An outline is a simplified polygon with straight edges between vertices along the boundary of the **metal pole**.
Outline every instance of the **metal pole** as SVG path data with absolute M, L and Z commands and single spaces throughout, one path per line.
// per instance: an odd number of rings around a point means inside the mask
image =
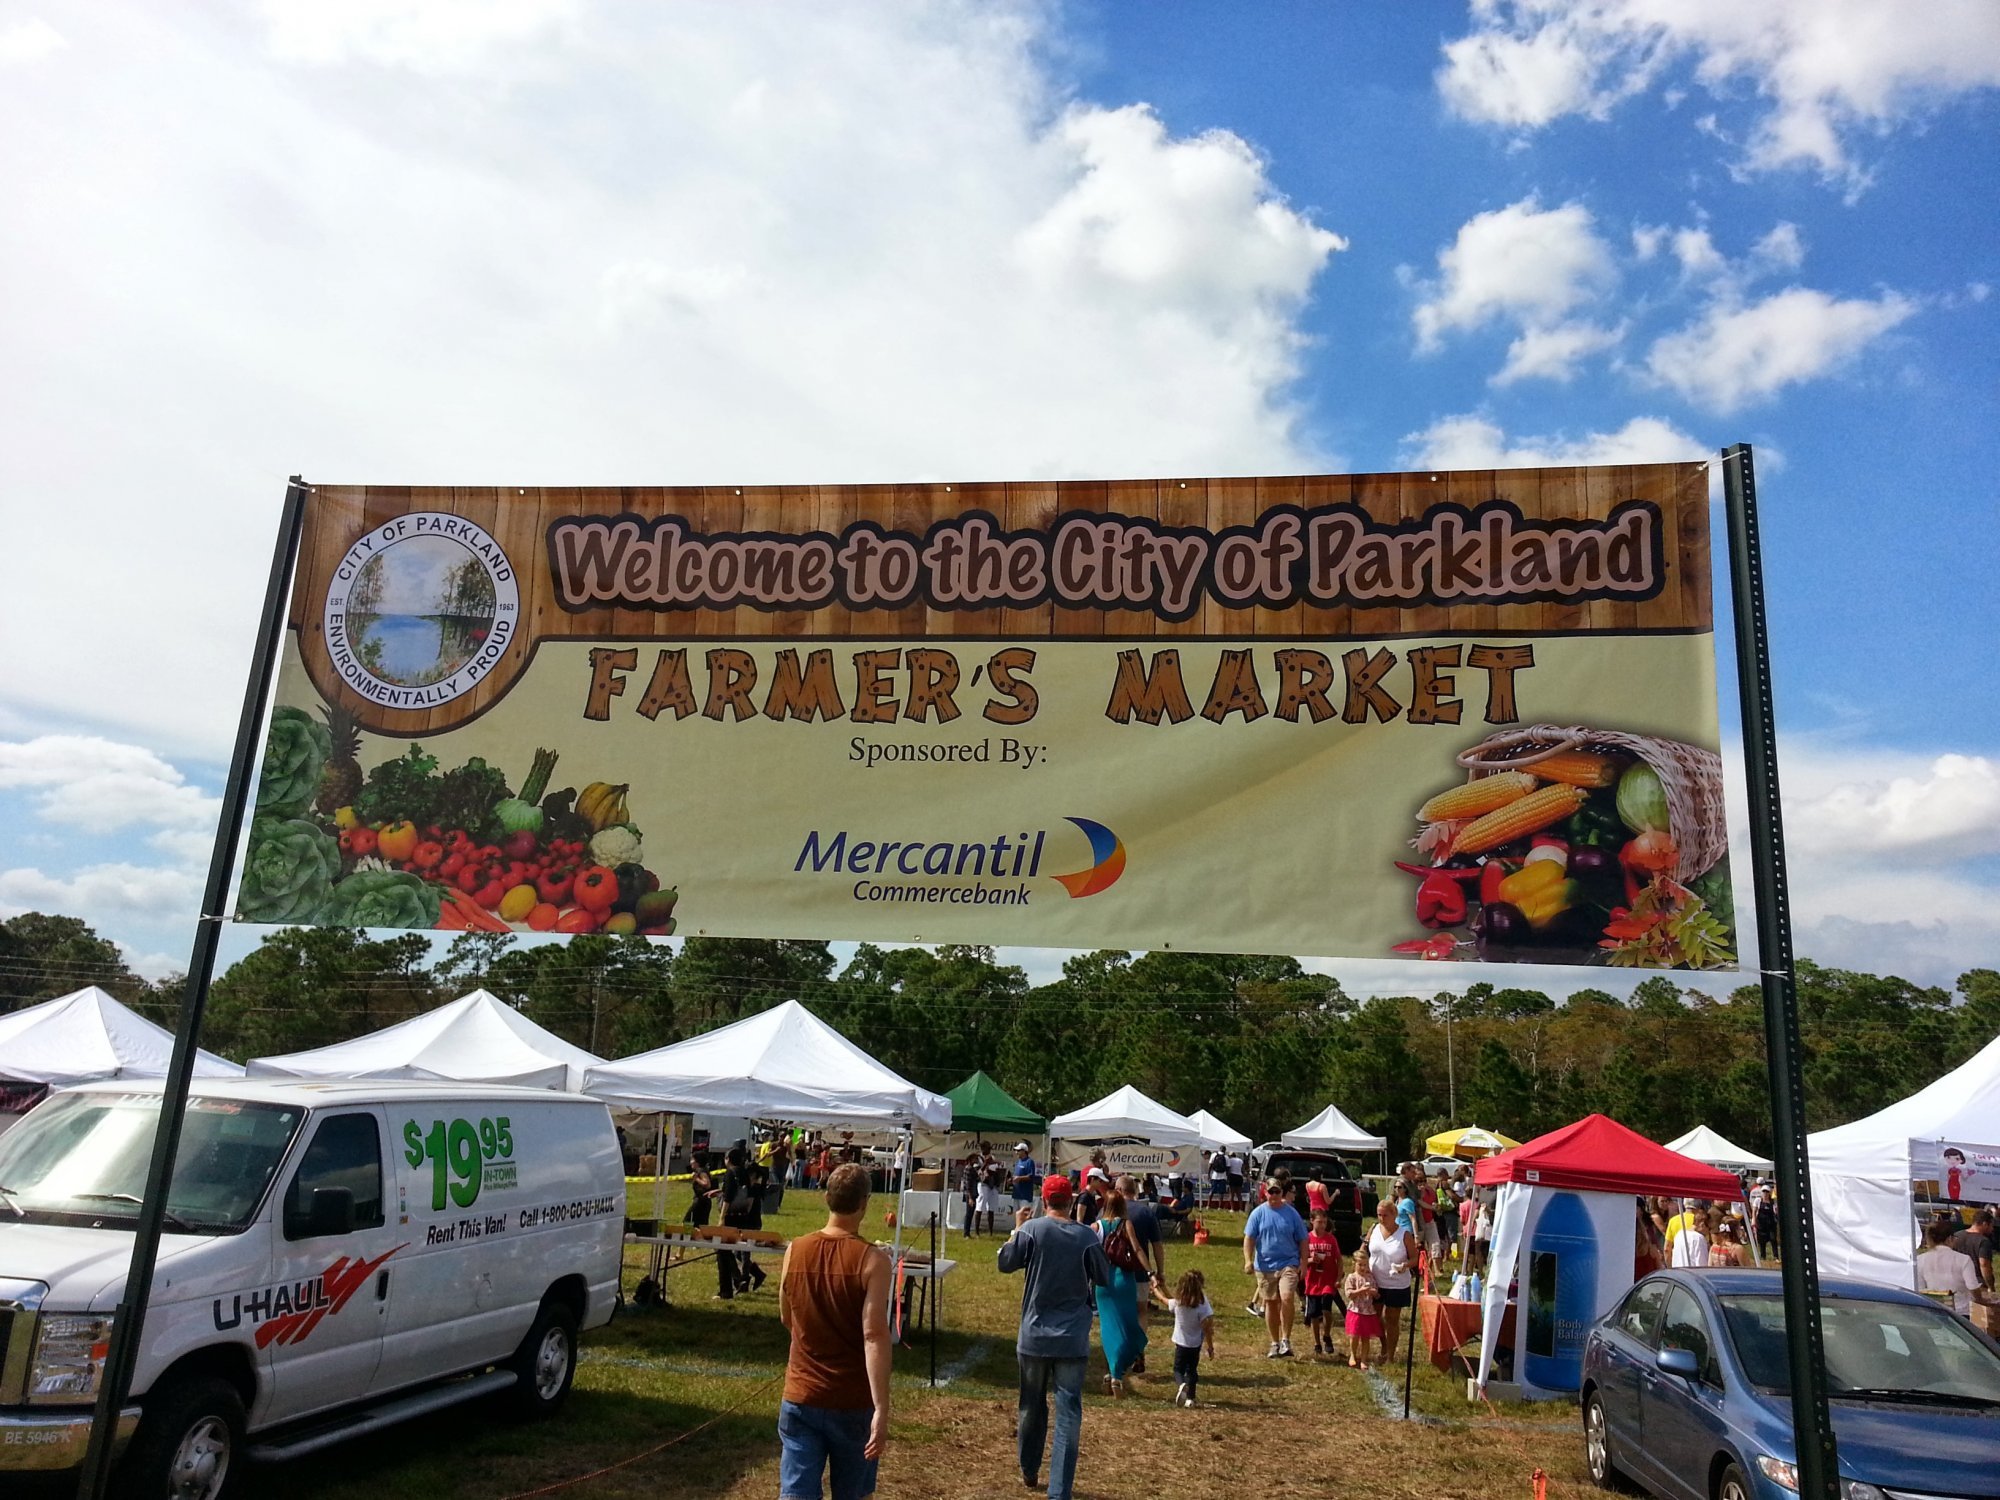
M 939 1250 L 938 1223 L 939 1209 L 934 1209 L 930 1217 L 930 1263 L 926 1302 L 929 1324 L 929 1384 L 934 1388 L 937 1383 L 937 1303 L 941 1288 L 938 1266 Z M 943 1196 L 940 1192 L 937 1203 L 942 1206 Z
M 259 760 L 259 736 L 265 703 L 281 649 L 286 605 L 309 487 L 295 475 L 287 491 L 268 579 L 263 611 L 200 912 L 141 1206 L 137 1214 L 130 1264 L 122 1297 L 117 1307 L 94 1410 L 91 1434 L 79 1478 L 79 1500 L 103 1500 L 112 1477 L 117 1419 L 131 1384 L 162 1232 L 173 1163 L 181 1134 L 188 1094 L 248 797 Z
M 1792 1408 L 1800 1500 L 1838 1500 L 1838 1467 L 1825 1378 L 1825 1357 L 1814 1246 L 1802 1084 L 1801 1051 L 1782 831 L 1771 672 L 1751 447 L 1738 443 L 1722 453 L 1740 699 L 1750 811 L 1750 833 L 1776 1173 L 1780 1196 L 1780 1247 Z
M 1408 1309 L 1409 1329 L 1406 1347 L 1406 1364 L 1403 1406 L 1403 1420 L 1410 1419 L 1413 1381 L 1414 1348 L 1418 1324 L 1421 1318 L 1421 1305 L 1424 1277 L 1421 1270 L 1412 1278 L 1412 1299 Z

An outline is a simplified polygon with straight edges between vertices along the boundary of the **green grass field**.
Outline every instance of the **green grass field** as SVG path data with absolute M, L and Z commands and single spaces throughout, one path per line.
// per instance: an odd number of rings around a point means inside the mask
M 1214 1215 L 1207 1247 L 1168 1242 L 1169 1273 L 1199 1265 L 1218 1309 L 1218 1358 L 1204 1366 L 1201 1408 L 1175 1408 L 1166 1315 L 1152 1319 L 1152 1375 L 1136 1377 L 1120 1402 L 1101 1395 L 1101 1363 L 1087 1389 L 1079 1493 L 1148 1500 L 1276 1486 L 1307 1496 L 1358 1488 L 1375 1500 L 1532 1500 L 1531 1472 L 1545 1469 L 1558 1496 L 1586 1487 L 1573 1409 L 1564 1402 L 1492 1412 L 1465 1403 L 1463 1382 L 1437 1373 L 1417 1351 L 1413 1424 L 1400 1421 L 1402 1364 L 1371 1381 L 1337 1360 L 1266 1360 L 1264 1325 L 1244 1311 L 1250 1283 L 1241 1275 L 1241 1215 Z M 244 1494 L 263 1500 L 504 1500 L 591 1475 L 556 1492 L 581 1497 L 775 1496 L 777 1489 L 776 1411 L 788 1340 L 776 1317 L 775 1283 L 730 1303 L 716 1301 L 713 1263 L 703 1260 L 670 1273 L 668 1308 L 626 1314 L 586 1338 L 573 1396 L 559 1418 L 537 1427 L 506 1426 L 485 1406 L 463 1407 L 292 1465 L 249 1472 Z M 896 1353 L 892 1435 L 878 1493 L 893 1498 L 1023 1495 L 1014 1455 L 1015 1365 L 1013 1351 L 1020 1282 L 997 1273 L 994 1236 L 968 1243 L 952 1235 L 948 1253 L 961 1264 L 946 1280 L 936 1355 L 941 1384 L 929 1387 L 930 1350 L 922 1339 Z M 793 1193 L 766 1225 L 790 1237 L 823 1221 L 817 1194 Z M 628 1248 L 627 1292 L 642 1273 L 642 1252 Z M 869 1222 L 886 1239 L 877 1208 Z M 1293 1346 L 1311 1348 L 1303 1327 Z

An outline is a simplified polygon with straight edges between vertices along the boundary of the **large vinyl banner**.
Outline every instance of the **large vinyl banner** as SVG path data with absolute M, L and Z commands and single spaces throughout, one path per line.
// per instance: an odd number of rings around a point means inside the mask
M 285 654 L 238 913 L 246 921 L 579 932 L 597 931 L 1717 967 L 1734 963 L 1712 648 L 1705 464 L 1605 468 L 1093 483 L 662 489 L 316 487 L 295 572 Z

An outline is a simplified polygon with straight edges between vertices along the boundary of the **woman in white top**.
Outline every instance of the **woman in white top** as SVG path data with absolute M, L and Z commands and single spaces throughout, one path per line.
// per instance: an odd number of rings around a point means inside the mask
M 1418 1261 L 1418 1248 L 1412 1234 L 1398 1227 L 1395 1203 L 1385 1198 L 1378 1204 L 1378 1221 L 1371 1229 L 1364 1249 L 1370 1273 L 1378 1290 L 1383 1320 L 1384 1359 L 1396 1348 L 1402 1313 L 1412 1302 L 1412 1272 Z

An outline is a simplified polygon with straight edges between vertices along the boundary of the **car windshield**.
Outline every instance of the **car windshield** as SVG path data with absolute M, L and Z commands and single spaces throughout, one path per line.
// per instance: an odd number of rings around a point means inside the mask
M 1830 1297 L 1821 1302 L 1829 1393 L 1835 1397 L 1865 1393 L 1957 1398 L 1975 1403 L 2000 1403 L 2000 1358 L 1943 1308 L 1888 1301 Z M 1750 1382 L 1763 1389 L 1784 1394 L 1790 1392 L 1783 1301 L 1779 1295 L 1726 1295 L 1719 1298 L 1731 1339 Z
M 12 1218 L 64 1223 L 86 1220 L 112 1227 L 137 1220 L 161 1103 L 159 1094 L 74 1093 L 54 1096 L 0 1138 L 0 1225 Z M 169 1230 L 213 1232 L 241 1228 L 258 1207 L 298 1127 L 304 1111 L 286 1106 L 199 1097 L 190 1099 L 167 1203 Z

